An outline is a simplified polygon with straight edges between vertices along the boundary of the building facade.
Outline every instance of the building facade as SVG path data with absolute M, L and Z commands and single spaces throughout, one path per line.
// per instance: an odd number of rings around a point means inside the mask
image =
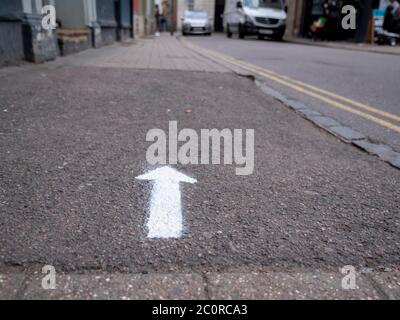
M 44 5 L 50 4 L 54 5 L 54 0 L 2 0 L 0 8 L 0 65 L 12 64 L 24 59 L 33 62 L 40 62 L 55 59 L 59 53 L 57 43 L 56 30 L 47 30 L 42 27 L 42 16 L 41 11 Z
M 58 36 L 61 54 L 67 54 L 85 49 L 91 46 L 95 48 L 110 44 L 116 41 L 123 41 L 128 39 L 133 36 L 133 12 L 131 0 L 71 0 L 67 1 L 59 0 L 55 0 L 58 26 Z
M 38 63 L 54 59 L 59 55 L 66 55 L 93 47 L 96 48 L 119 41 L 124 41 L 136 36 L 145 36 L 155 33 L 154 0 L 24 0 L 0 0 L 0 65 L 14 64 L 22 60 L 26 60 Z M 55 8 L 56 28 L 47 30 L 42 25 L 42 20 L 48 12 L 42 12 L 44 5 L 51 5 Z
M 358 42 L 365 42 L 369 37 L 369 33 L 371 25 L 373 9 L 378 8 L 382 0 L 336 0 L 339 10 L 339 18 L 337 22 L 336 38 L 332 40 L 344 40 Z M 321 16 L 323 15 L 323 6 L 324 0 L 286 0 L 286 4 L 288 8 L 287 28 L 286 33 L 287 36 L 302 37 L 308 37 L 311 24 Z M 357 11 L 356 18 L 356 30 L 344 30 L 340 25 L 342 14 L 341 16 L 340 9 L 346 5 L 353 5 Z
M 134 29 L 133 27 L 135 37 L 141 37 L 153 34 L 155 33 L 156 26 L 155 15 L 155 0 L 133 0 L 133 8 L 135 20 L 134 21 Z

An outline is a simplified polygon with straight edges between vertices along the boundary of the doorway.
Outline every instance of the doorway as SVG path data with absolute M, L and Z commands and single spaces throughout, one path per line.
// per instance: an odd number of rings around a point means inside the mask
M 223 32 L 223 20 L 222 16 L 224 12 L 225 2 L 225 0 L 216 0 L 215 3 L 215 7 L 214 26 L 214 30 L 217 32 Z

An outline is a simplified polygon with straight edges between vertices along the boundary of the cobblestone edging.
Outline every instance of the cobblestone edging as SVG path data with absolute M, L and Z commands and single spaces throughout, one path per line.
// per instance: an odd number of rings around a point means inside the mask
M 277 91 L 269 87 L 262 80 L 255 79 L 256 85 L 264 92 L 272 96 L 277 100 L 295 111 L 314 124 L 336 136 L 343 141 L 354 145 L 370 154 L 377 156 L 384 161 L 399 169 L 400 169 L 400 153 L 395 151 L 388 145 L 373 141 L 367 136 L 361 133 L 341 124 L 334 119 L 321 114 L 311 109 L 300 102 L 293 100 L 287 98 Z

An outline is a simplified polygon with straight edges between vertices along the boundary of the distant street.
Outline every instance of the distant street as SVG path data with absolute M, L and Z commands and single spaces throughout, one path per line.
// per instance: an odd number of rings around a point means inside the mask
M 241 61 L 265 68 L 282 76 L 287 76 L 308 85 L 314 86 L 345 98 L 351 99 L 363 106 L 356 106 L 353 102 L 338 100 L 337 96 L 330 96 L 325 93 L 317 92 L 325 98 L 336 101 L 352 108 L 371 115 L 374 117 L 393 124 L 397 127 L 397 131 L 353 113 L 341 109 L 306 93 L 302 93 L 275 81 L 266 78 L 268 85 L 291 98 L 301 101 L 321 113 L 331 117 L 348 126 L 376 140 L 391 145 L 395 150 L 400 151 L 400 104 L 399 99 L 400 77 L 400 69 L 399 56 L 321 47 L 265 40 L 261 41 L 254 37 L 250 37 L 242 40 L 235 37 L 228 39 L 224 34 L 215 34 L 211 37 L 190 36 L 185 39 L 204 48 L 208 48 L 235 58 Z M 366 105 L 378 110 L 378 112 L 372 112 L 363 108 Z M 307 92 L 315 92 L 311 88 L 306 88 Z

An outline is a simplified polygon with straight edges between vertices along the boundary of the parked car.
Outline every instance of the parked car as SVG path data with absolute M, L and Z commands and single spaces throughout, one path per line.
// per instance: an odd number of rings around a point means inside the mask
M 223 16 L 224 20 L 224 28 L 228 37 L 231 38 L 233 33 L 238 34 L 239 38 L 243 38 L 247 35 L 257 35 L 259 39 L 263 39 L 266 36 L 271 37 L 277 40 L 281 40 L 285 32 L 286 24 L 286 13 L 287 9 L 282 0 L 226 0 L 225 9 Z
M 193 34 L 202 34 L 211 35 L 212 31 L 211 23 L 211 19 L 208 17 L 208 13 L 205 11 L 186 11 L 182 20 L 182 35 Z

